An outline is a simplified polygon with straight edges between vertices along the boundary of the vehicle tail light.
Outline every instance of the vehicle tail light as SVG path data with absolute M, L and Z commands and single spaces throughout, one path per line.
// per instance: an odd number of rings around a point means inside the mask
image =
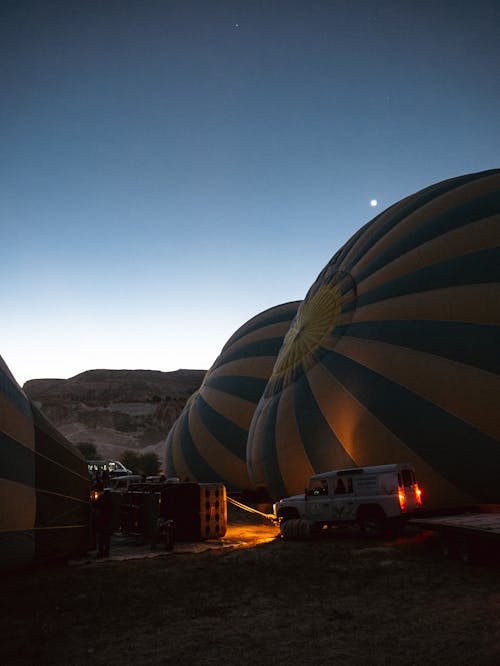
M 422 503 L 422 491 L 418 485 L 417 483 L 415 486 L 415 496 L 417 504 L 421 505 Z
M 398 490 L 398 497 L 400 505 L 401 510 L 405 512 L 406 506 L 406 499 L 405 492 L 403 487 L 399 487 Z

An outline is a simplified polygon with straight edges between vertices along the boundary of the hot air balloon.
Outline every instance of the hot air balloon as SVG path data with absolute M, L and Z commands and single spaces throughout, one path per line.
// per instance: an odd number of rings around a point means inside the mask
M 396 203 L 359 230 L 332 258 L 310 289 L 286 335 L 266 389 L 256 409 L 249 432 L 247 453 L 250 479 L 255 484 L 266 484 L 275 497 L 301 492 L 309 475 L 333 469 L 398 462 L 412 462 L 424 487 L 424 499 L 428 507 L 461 506 L 476 502 L 500 502 L 500 423 L 500 169 L 450 179 L 431 186 Z
M 186 480 L 201 482 L 223 482 L 229 490 L 253 488 L 248 477 L 246 458 L 246 445 L 248 430 L 254 411 L 269 378 L 278 352 L 290 323 L 297 311 L 299 302 L 291 302 L 268 309 L 250 320 L 236 331 L 223 348 L 219 356 L 207 373 L 200 388 L 188 401 L 182 413 L 172 427 L 167 437 L 166 458 L 167 475 Z
M 16 382 L 0 356 L 0 508 L 0 570 L 17 568 L 31 563 L 85 552 L 89 545 L 89 481 L 87 465 L 80 453 L 57 431 L 31 402 Z

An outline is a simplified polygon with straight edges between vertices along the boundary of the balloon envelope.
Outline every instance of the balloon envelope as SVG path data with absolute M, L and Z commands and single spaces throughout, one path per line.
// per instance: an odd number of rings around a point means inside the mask
M 337 468 L 400 462 L 414 462 L 421 481 L 427 506 L 455 506 L 478 502 L 500 502 L 500 426 L 500 170 L 459 177 L 436 184 L 398 202 L 363 227 L 331 259 L 309 291 L 287 333 L 265 392 L 255 411 L 248 438 L 249 476 L 254 484 L 266 484 L 275 497 L 302 491 L 309 475 Z
M 89 482 L 87 464 L 80 454 L 47 420 L 31 402 L 16 382 L 0 356 L 0 507 L 0 569 L 12 569 L 38 561 L 85 552 L 89 545 Z
M 166 463 L 167 476 L 178 477 L 182 480 L 205 482 L 222 482 L 230 489 L 248 489 L 252 487 L 248 474 L 246 460 L 246 445 L 249 426 L 256 406 L 264 390 L 285 334 L 297 310 L 299 302 L 291 302 L 271 308 L 253 318 L 236 331 L 223 348 L 219 356 L 207 373 L 200 388 L 189 400 L 167 437 Z

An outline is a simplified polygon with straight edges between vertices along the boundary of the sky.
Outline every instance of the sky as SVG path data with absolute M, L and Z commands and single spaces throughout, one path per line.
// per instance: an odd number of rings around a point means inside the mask
M 68 378 L 89 369 L 208 369 L 234 331 L 262 310 L 303 297 L 327 261 L 359 228 L 392 203 L 438 180 L 500 166 L 500 3 L 496 0 L 109 0 L 1 0 L 0 5 L 0 300 L 1 306 L 0 353 L 20 384 L 31 378 Z

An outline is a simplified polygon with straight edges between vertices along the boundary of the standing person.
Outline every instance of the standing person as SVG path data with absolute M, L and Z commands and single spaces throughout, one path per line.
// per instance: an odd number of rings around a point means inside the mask
M 112 500 L 110 490 L 106 488 L 100 495 L 95 505 L 95 527 L 98 552 L 97 558 L 104 558 L 109 557 L 112 526 Z

